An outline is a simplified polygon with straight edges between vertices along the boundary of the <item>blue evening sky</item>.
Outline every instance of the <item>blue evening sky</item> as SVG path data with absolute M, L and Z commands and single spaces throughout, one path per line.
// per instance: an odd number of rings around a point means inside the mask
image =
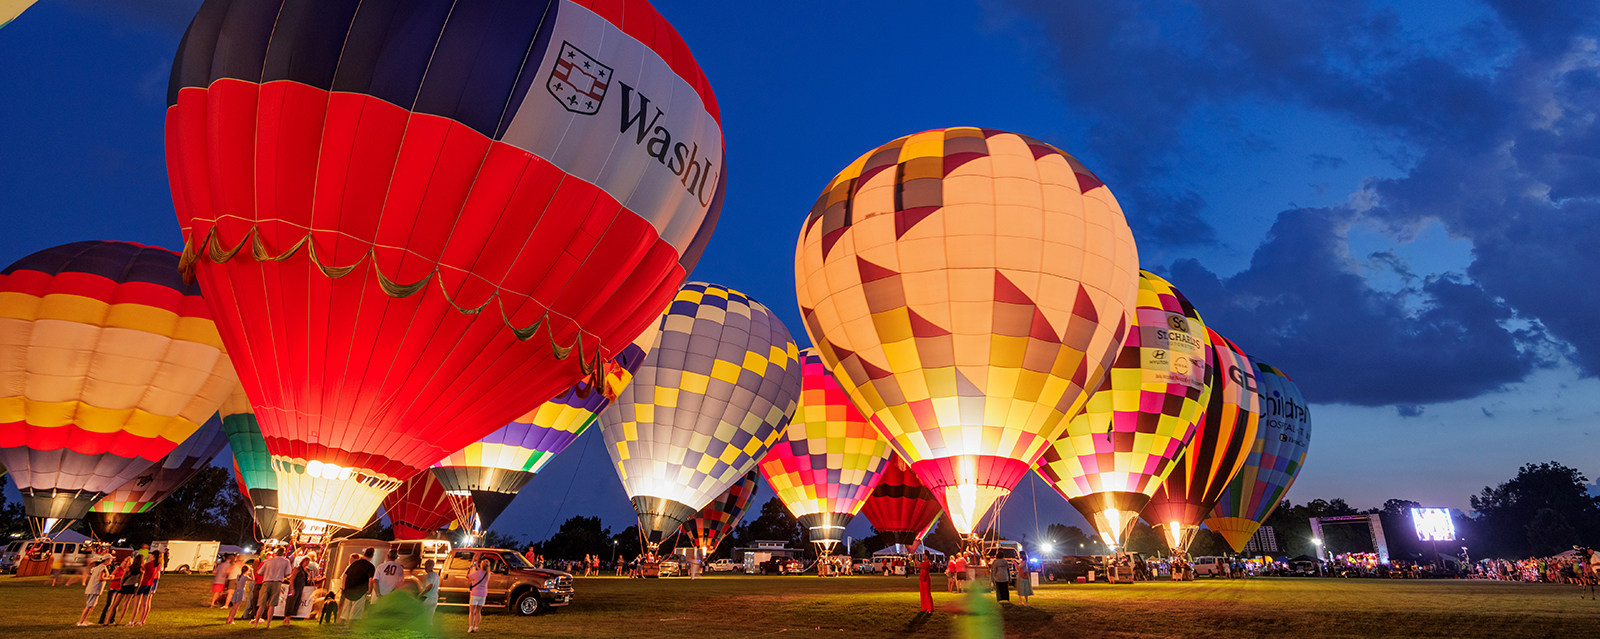
M 1131 0 L 1039 0 L 781 3 L 661 0 L 655 4 L 681 31 L 718 93 L 728 147 L 729 187 L 721 223 L 694 277 L 741 289 L 772 307 L 804 342 L 793 290 L 793 248 L 800 223 L 826 181 L 858 155 L 898 136 L 938 127 L 977 126 L 1018 131 L 1050 142 L 1083 160 L 1117 195 L 1138 238 L 1143 267 L 1164 274 L 1189 295 L 1212 326 L 1296 378 L 1313 405 L 1313 444 L 1292 501 L 1340 497 L 1361 508 L 1395 498 L 1466 509 L 1468 495 L 1511 477 L 1522 463 L 1553 460 L 1599 474 L 1600 335 L 1588 327 L 1600 300 L 1581 280 L 1599 265 L 1591 250 L 1600 238 L 1600 28 L 1594 3 L 1519 3 L 1511 0 L 1138 2 Z M 161 131 L 171 56 L 197 0 L 44 0 L 0 32 L 0 222 L 0 262 L 80 239 L 121 239 L 181 248 L 165 174 Z M 585 436 L 530 483 L 496 529 L 537 539 L 566 516 L 597 514 L 619 531 L 633 516 L 596 432 Z M 1015 537 L 1056 521 L 1083 526 L 1081 517 L 1031 474 L 1005 507 L 1002 529 Z

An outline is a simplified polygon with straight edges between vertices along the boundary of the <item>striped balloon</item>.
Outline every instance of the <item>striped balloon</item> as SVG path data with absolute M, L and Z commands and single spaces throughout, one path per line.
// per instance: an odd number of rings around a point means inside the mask
M 222 430 L 221 418 L 214 415 L 200 429 L 182 442 L 146 474 L 136 477 L 91 506 L 88 522 L 101 539 L 107 539 L 121 532 L 136 514 L 147 512 L 180 488 L 213 460 L 228 442 Z
M 745 474 L 744 479 L 730 487 L 726 492 L 714 499 L 681 526 L 681 530 L 695 548 L 700 549 L 702 556 L 709 557 L 727 536 L 732 533 L 742 519 L 757 491 L 758 481 L 758 471 L 752 470 Z
M 178 269 L 179 256 L 166 249 L 122 242 L 86 241 L 46 249 L 19 260 L 0 273 L 0 463 L 8 469 L 21 494 L 25 510 L 38 531 L 47 532 L 65 521 L 80 519 L 104 496 L 147 472 L 210 419 L 238 380 L 199 287 L 184 283 Z
M 1229 484 L 1205 523 L 1207 527 L 1223 536 L 1237 553 L 1242 551 L 1245 544 L 1283 499 L 1303 466 L 1311 434 L 1309 407 L 1297 385 L 1281 370 L 1252 357 L 1250 361 L 1258 371 L 1257 384 L 1259 391 L 1261 414 L 1258 430 L 1245 462 L 1238 473 Z
M 1184 555 L 1204 519 L 1217 503 L 1227 485 L 1243 466 L 1256 435 L 1260 413 L 1260 404 L 1254 367 L 1238 346 L 1208 327 L 1210 364 L 1209 371 L 1212 393 L 1203 418 L 1184 453 L 1143 511 L 1142 517 L 1164 533 L 1170 549 L 1177 555 Z
M 595 388 L 582 382 L 497 431 L 436 463 L 431 471 L 446 490 L 459 495 L 470 495 L 482 529 L 488 529 L 519 492 L 540 470 L 581 436 L 631 380 L 654 341 L 657 329 L 653 326 L 608 363 L 602 388 Z
M 890 543 L 915 546 L 940 517 L 942 508 L 932 492 L 924 486 L 904 461 L 895 455 L 885 467 L 883 477 L 863 506 L 862 511 L 876 531 Z
M 450 495 L 431 473 L 419 473 L 385 497 L 383 504 L 384 512 L 391 525 L 395 540 L 408 540 L 429 538 L 454 522 L 466 496 Z
M 1166 280 L 1146 271 L 1140 271 L 1135 321 L 1106 378 L 1058 440 L 1045 451 L 1037 471 L 1093 525 L 1108 545 L 1121 546 L 1128 529 L 1173 467 L 1173 463 L 1191 439 L 1212 393 L 1206 381 L 1208 336 L 1204 324 L 1194 306 Z
M 814 349 L 806 349 L 799 354 L 802 371 L 802 390 L 797 410 L 785 433 L 762 459 L 758 467 L 780 500 L 808 531 L 810 540 L 826 553 L 843 540 L 844 530 L 881 479 L 891 453 L 888 442 L 854 406 Z

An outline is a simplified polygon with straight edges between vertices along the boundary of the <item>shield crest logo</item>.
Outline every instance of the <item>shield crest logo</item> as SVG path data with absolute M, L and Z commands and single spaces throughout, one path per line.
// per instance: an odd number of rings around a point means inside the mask
M 597 113 L 613 76 L 613 69 L 603 64 L 568 42 L 564 41 L 547 81 L 547 91 L 567 110 L 578 114 L 591 115 Z

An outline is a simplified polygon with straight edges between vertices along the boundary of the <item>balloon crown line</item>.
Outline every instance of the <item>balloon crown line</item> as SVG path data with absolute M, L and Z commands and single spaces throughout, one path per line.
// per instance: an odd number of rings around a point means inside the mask
M 310 231 L 292 246 L 277 255 L 272 255 L 263 243 L 257 226 L 253 225 L 233 248 L 225 248 L 213 225 L 197 247 L 186 233 L 184 250 L 180 258 L 179 270 L 187 284 L 195 281 L 194 266 L 203 257 L 219 265 L 233 260 L 249 243 L 251 257 L 257 262 L 282 262 L 288 260 L 305 247 L 309 261 L 326 276 L 333 279 L 343 278 L 353 272 L 370 258 L 380 287 L 386 295 L 399 299 L 418 294 L 431 281 L 436 281 L 443 297 L 456 311 L 466 315 L 478 315 L 493 302 L 497 302 L 502 320 L 519 341 L 529 341 L 544 327 L 552 353 L 557 360 L 566 360 L 576 349 L 581 372 L 588 377 L 590 387 L 602 385 L 603 358 L 599 348 L 595 349 L 592 360 L 584 354 L 584 332 L 580 327 L 573 344 L 564 347 L 559 344 L 550 323 L 548 309 L 531 325 L 519 328 L 512 323 L 506 311 L 499 287 L 478 307 L 465 307 L 457 304 L 446 289 L 437 265 L 419 280 L 410 284 L 399 284 L 388 277 L 377 267 L 375 249 L 370 248 L 355 262 L 346 266 L 328 266 L 319 259 Z

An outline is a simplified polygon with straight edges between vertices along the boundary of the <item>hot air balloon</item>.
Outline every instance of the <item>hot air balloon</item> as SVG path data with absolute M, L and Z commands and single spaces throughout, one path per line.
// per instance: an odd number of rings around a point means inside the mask
M 109 539 L 124 530 L 135 515 L 147 512 L 189 481 L 193 476 L 210 463 L 227 443 L 227 438 L 222 431 L 220 418 L 215 415 L 197 431 L 182 442 L 146 473 L 136 477 L 107 495 L 91 507 L 88 521 L 93 531 L 102 539 Z
M 809 538 L 822 554 L 830 554 L 834 546 L 843 541 L 844 530 L 881 479 L 891 453 L 887 442 L 853 405 L 813 348 L 800 351 L 802 389 L 797 410 L 784 434 L 759 463 L 760 471 L 781 501 L 809 532 Z
M 742 519 L 757 490 L 758 482 L 758 471 L 752 470 L 721 495 L 715 498 L 681 526 L 681 532 L 689 539 L 692 546 L 700 551 L 702 558 L 713 554 L 722 541 L 734 530 Z
M 1241 469 L 1256 437 L 1260 409 L 1254 368 L 1238 346 L 1215 331 L 1208 328 L 1210 358 L 1208 372 L 1211 394 L 1193 438 L 1142 512 L 1144 519 L 1163 532 L 1170 549 L 1177 556 L 1185 555 L 1200 525 L 1217 503 L 1228 483 Z
M 82 518 L 94 503 L 144 473 L 202 426 L 238 381 L 198 287 L 184 284 L 178 271 L 178 255 L 165 249 L 121 242 L 86 241 L 39 251 L 0 271 L 0 461 L 11 473 L 36 532 L 47 535 L 59 524 Z
M 271 467 L 271 458 L 248 397 L 241 386 L 234 389 L 219 411 L 223 431 L 227 438 L 233 457 L 235 471 L 243 493 L 250 505 L 260 539 L 286 539 L 292 531 L 288 520 L 278 518 L 278 502 L 277 479 Z
M 1260 419 L 1257 434 L 1241 469 L 1229 484 L 1205 523 L 1208 528 L 1222 535 L 1236 552 L 1242 552 L 1245 544 L 1282 500 L 1300 472 L 1307 453 L 1311 431 L 1308 405 L 1296 384 L 1281 370 L 1252 357 L 1248 360 L 1258 370 L 1257 385 L 1260 401 Z
M 922 485 L 902 459 L 895 455 L 885 467 L 882 478 L 862 507 L 862 511 L 878 534 L 890 544 L 901 544 L 914 548 L 936 522 L 943 510 L 932 492 Z
M 696 262 L 716 223 L 725 180 L 718 107 L 704 75 L 675 30 L 644 0 L 599 3 L 564 0 L 205 0 L 180 43 L 169 82 L 166 139 L 169 179 L 186 245 L 186 266 L 206 290 L 254 407 L 278 478 L 280 512 L 313 530 L 364 525 L 387 493 L 445 456 L 478 440 L 587 377 L 598 378 L 604 363 L 651 325 Z
M 1006 497 L 1099 383 L 1124 337 L 1136 296 L 1138 263 L 1133 237 L 1110 189 L 1072 157 L 1033 138 L 989 129 L 953 128 L 906 136 L 861 156 L 827 185 L 804 224 L 796 251 L 796 290 L 808 333 L 841 385 L 950 514 L 955 529 L 970 536 L 994 503 Z
M 481 529 L 487 529 L 509 505 L 519 491 L 556 455 L 563 451 L 597 421 L 598 416 L 629 383 L 655 339 L 656 329 L 651 327 L 607 364 L 603 383 L 599 388 L 583 382 L 497 431 L 436 463 L 431 471 L 448 492 L 469 496 Z M 474 529 L 472 522 L 460 521 L 463 528 Z
M 0 28 L 8 25 L 24 11 L 38 0 L 0 0 Z
M 794 412 L 801 387 L 797 347 L 786 328 L 768 308 L 737 291 L 717 285 L 695 282 L 685 284 L 662 316 L 658 339 L 630 384 L 622 391 L 613 407 L 601 414 L 602 435 L 625 488 L 639 517 L 642 540 L 652 551 L 703 507 L 745 475 L 781 436 Z
M 1144 508 L 1194 434 L 1210 398 L 1211 388 L 1206 382 L 1208 337 L 1203 321 L 1188 300 L 1167 281 L 1149 272 L 1140 271 L 1136 318 L 1108 376 L 1091 397 L 1083 411 L 1072 418 L 1066 430 L 1044 454 L 1038 465 L 1039 473 L 1091 523 L 1109 546 L 1121 546 L 1130 524 Z
M 468 500 L 466 496 L 449 495 L 444 487 L 431 473 L 420 473 L 403 483 L 400 488 L 387 495 L 383 502 L 384 511 L 391 525 L 396 540 L 424 539 L 455 521 L 457 512 L 463 506 L 455 502 Z

